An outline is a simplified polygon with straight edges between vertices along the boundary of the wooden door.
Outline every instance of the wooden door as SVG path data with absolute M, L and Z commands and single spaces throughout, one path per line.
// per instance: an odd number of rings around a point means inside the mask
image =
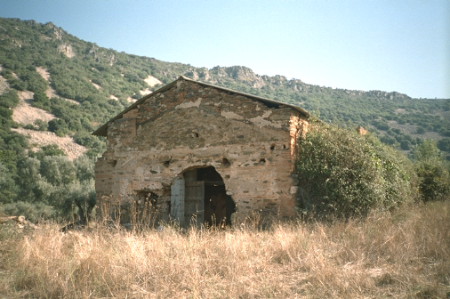
M 171 219 L 178 221 L 182 225 L 184 224 L 185 220 L 184 221 L 185 207 L 184 208 L 185 200 L 185 181 L 182 175 L 175 178 L 171 186 L 171 209 L 170 213 Z
M 188 226 L 194 223 L 198 228 L 203 224 L 204 220 L 204 205 L 205 181 L 192 181 L 190 182 L 185 182 L 185 203 L 184 207 L 185 215 L 184 213 L 185 225 Z

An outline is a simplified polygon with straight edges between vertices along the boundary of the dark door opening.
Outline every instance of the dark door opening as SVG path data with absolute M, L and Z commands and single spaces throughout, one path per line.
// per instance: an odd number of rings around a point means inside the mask
M 213 166 L 212 167 L 198 168 L 184 172 L 185 186 L 186 190 L 185 197 L 185 211 L 184 216 L 185 220 L 192 219 L 193 215 L 197 220 L 197 225 L 203 222 L 207 226 L 221 226 L 219 227 L 231 226 L 231 215 L 235 212 L 236 206 L 231 196 L 227 195 L 225 185 L 223 179 Z

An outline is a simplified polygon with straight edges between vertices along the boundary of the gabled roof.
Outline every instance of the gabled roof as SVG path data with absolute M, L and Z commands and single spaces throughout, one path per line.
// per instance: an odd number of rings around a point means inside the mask
M 267 105 L 271 105 L 280 106 L 282 105 L 290 107 L 296 110 L 306 117 L 310 116 L 308 112 L 301 107 L 261 97 L 242 92 L 237 91 L 230 89 L 222 87 L 193 80 L 184 76 L 180 76 L 178 79 L 162 87 L 154 92 L 150 94 L 145 96 L 131 105 L 123 111 L 116 116 L 111 119 L 95 131 L 94 130 L 93 135 L 102 136 L 107 136 L 107 127 L 109 122 L 112 122 L 122 117 L 126 113 L 139 105 L 149 98 L 159 93 L 161 93 L 173 87 L 177 82 L 181 80 L 193 82 L 201 85 L 211 87 L 220 90 L 236 94 L 242 95 L 246 97 L 254 99 Z

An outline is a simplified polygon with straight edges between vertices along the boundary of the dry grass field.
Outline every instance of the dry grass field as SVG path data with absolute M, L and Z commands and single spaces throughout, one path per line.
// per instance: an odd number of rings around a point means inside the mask
M 184 233 L 167 225 L 160 231 L 149 230 L 138 233 L 100 228 L 63 234 L 56 225 L 43 225 L 35 231 L 18 232 L 7 227 L 0 228 L 0 298 L 450 298 L 450 200 L 446 201 L 408 207 L 391 213 L 374 213 L 364 220 L 336 221 L 332 224 L 314 223 L 281 223 L 264 232 L 253 225 L 225 230 L 192 230 Z

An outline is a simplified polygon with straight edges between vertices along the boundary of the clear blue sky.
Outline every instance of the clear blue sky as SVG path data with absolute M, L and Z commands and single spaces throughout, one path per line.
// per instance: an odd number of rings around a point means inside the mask
M 316 1 L 216 0 L 73 0 L 0 0 L 0 17 L 32 19 L 42 23 L 51 22 L 77 37 L 104 47 L 170 62 L 180 62 L 199 67 L 229 66 L 238 65 L 247 66 L 260 75 L 285 75 L 288 79 L 295 78 L 311 84 L 350 89 L 396 91 L 418 98 L 450 98 L 450 1 L 392 0 L 341 0 Z

